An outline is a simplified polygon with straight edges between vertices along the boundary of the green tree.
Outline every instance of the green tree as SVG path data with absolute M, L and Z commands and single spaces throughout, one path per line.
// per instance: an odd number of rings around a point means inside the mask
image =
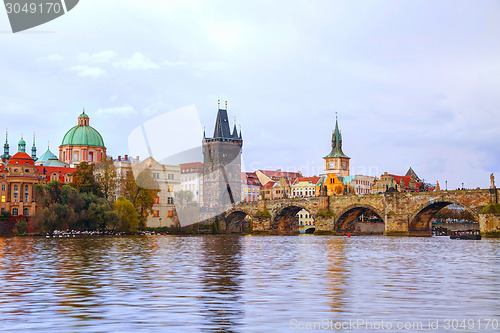
M 113 226 L 113 230 L 125 232 L 133 232 L 137 231 L 139 224 L 139 216 L 137 211 L 132 203 L 124 197 L 120 196 L 114 204 L 114 208 L 119 217 L 116 224 Z
M 111 202 L 115 200 L 116 190 L 118 183 L 118 176 L 112 157 L 104 156 L 100 163 L 95 166 L 94 175 L 97 182 L 101 187 L 104 198 Z
M 136 180 L 132 172 L 129 172 L 125 174 L 122 180 L 122 188 L 124 197 L 129 200 L 138 211 L 140 218 L 140 223 L 139 228 L 144 230 L 147 217 L 152 213 L 152 209 L 154 202 L 160 191 L 158 183 L 153 178 L 151 171 L 145 168 L 138 176 Z
M 80 192 L 91 193 L 99 197 L 103 196 L 102 190 L 100 184 L 96 180 L 94 176 L 94 164 L 89 164 L 86 162 L 81 162 L 73 173 L 73 181 L 69 184 Z

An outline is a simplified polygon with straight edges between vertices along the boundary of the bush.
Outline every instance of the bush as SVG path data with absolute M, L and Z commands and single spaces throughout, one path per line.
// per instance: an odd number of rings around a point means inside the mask
M 268 210 L 262 211 L 258 210 L 260 211 L 257 211 L 254 215 L 255 218 L 271 218 L 272 216 L 270 212 Z
M 336 215 L 330 210 L 320 210 L 316 215 L 317 217 L 328 218 L 333 217 Z

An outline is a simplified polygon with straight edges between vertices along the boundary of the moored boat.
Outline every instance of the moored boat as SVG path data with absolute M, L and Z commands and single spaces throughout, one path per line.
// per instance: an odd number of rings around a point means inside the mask
M 475 240 L 479 240 L 481 239 L 481 235 L 479 230 L 474 230 L 470 229 L 472 230 L 456 230 L 452 231 L 451 230 L 450 239 L 460 239 Z

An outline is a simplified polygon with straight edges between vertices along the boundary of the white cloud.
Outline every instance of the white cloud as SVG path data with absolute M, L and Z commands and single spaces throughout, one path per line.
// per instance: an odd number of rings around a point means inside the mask
M 109 116 L 127 116 L 136 113 L 136 111 L 132 106 L 128 105 L 125 105 L 121 106 L 98 109 L 96 113 L 97 118 L 98 117 Z
M 113 63 L 114 67 L 127 70 L 141 70 L 158 69 L 160 66 L 155 63 L 150 59 L 145 56 L 139 52 L 135 52 L 131 57 L 127 58 L 123 58 Z
M 82 77 L 88 77 L 97 78 L 102 76 L 106 76 L 107 72 L 101 68 L 97 67 L 92 67 L 85 65 L 78 65 L 70 68 L 71 71 L 77 72 L 77 76 L 78 75 Z
M 85 53 L 78 53 L 77 58 L 78 62 L 102 63 L 106 63 L 108 62 L 117 56 L 117 54 L 113 51 L 109 50 L 105 50 L 105 51 L 98 52 L 93 54 Z
M 56 62 L 64 60 L 64 57 L 58 54 L 52 54 L 46 57 L 40 58 L 40 60 L 43 60 L 52 62 Z

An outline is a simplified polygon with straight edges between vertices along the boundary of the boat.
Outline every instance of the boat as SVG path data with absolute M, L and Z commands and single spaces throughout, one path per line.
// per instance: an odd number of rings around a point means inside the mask
M 479 240 L 481 239 L 481 235 L 479 230 L 475 230 L 472 229 L 468 230 L 457 230 L 451 231 L 450 238 L 451 239 L 460 239 L 475 240 Z

